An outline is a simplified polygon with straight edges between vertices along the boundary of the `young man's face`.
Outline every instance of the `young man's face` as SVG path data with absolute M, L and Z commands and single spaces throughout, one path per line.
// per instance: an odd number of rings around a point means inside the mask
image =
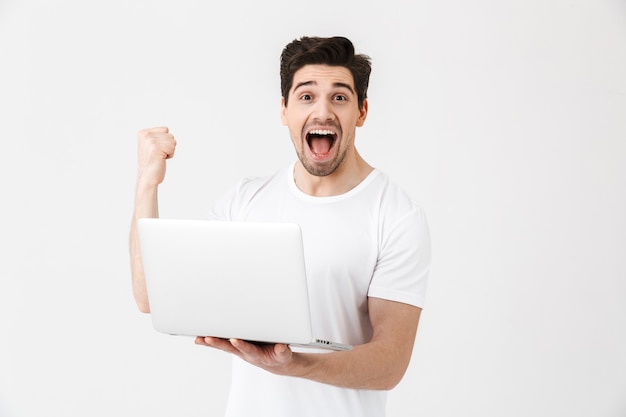
M 289 94 L 288 104 L 286 107 L 283 98 L 281 118 L 284 125 L 288 126 L 292 140 L 300 161 L 309 173 L 316 176 L 326 176 L 332 174 L 346 159 L 354 156 L 354 144 L 356 127 L 363 126 L 367 113 L 367 100 L 360 110 L 358 106 L 358 99 L 352 75 L 348 68 L 322 65 L 306 65 L 294 74 L 293 84 Z

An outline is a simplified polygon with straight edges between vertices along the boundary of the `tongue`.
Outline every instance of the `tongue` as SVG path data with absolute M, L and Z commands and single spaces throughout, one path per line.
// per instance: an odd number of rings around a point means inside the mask
M 310 146 L 313 152 L 318 155 L 323 155 L 327 154 L 330 150 L 331 146 L 331 142 L 330 138 L 326 137 L 314 137 L 316 138 L 311 138 L 310 142 Z

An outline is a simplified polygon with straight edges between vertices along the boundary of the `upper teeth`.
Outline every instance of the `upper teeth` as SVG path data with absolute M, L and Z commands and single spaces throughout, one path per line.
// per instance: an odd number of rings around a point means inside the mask
M 311 129 L 310 134 L 323 135 L 332 135 L 333 133 L 333 132 L 329 130 L 315 129 L 317 130 L 312 130 Z

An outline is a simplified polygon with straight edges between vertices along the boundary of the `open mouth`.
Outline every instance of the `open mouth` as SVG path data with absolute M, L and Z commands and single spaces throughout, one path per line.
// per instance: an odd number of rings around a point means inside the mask
M 331 130 L 327 129 L 313 129 L 307 133 L 306 140 L 312 153 L 316 156 L 321 157 L 327 156 L 331 151 L 336 142 L 337 138 L 337 133 Z

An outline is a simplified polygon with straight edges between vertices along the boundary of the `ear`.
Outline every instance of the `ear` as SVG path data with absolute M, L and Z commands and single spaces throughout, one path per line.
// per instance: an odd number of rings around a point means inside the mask
M 287 108 L 285 104 L 285 100 L 284 97 L 281 97 L 281 119 L 282 125 L 286 126 L 287 124 Z
M 359 127 L 363 126 L 364 123 L 366 119 L 368 111 L 368 102 L 366 98 L 363 103 L 363 105 L 361 109 L 359 109 L 359 113 L 360 113 L 355 126 Z

